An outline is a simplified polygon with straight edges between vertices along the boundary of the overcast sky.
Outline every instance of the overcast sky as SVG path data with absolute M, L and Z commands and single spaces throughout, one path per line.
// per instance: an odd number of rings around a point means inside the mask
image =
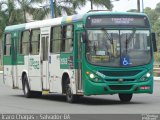
M 112 2 L 114 6 L 113 11 L 117 11 L 117 12 L 121 11 L 119 12 L 124 12 L 131 9 L 137 9 L 137 0 L 122 0 L 118 1 L 112 0 L 114 2 Z M 153 10 L 156 6 L 156 4 L 160 2 L 160 0 L 145 0 L 140 0 L 141 2 L 142 3 L 142 1 L 143 1 L 144 5 L 144 9 L 146 7 L 151 7 Z M 90 10 L 90 3 L 88 2 L 86 6 L 87 7 L 85 7 L 80 10 L 78 10 L 78 13 L 85 13 Z M 104 8 L 94 6 L 95 11 L 96 10 L 98 9 L 102 9 Z M 142 9 L 142 5 L 141 3 L 141 11 Z

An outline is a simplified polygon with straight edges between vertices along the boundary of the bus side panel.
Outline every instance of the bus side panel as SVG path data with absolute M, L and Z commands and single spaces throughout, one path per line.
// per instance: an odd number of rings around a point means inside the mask
M 5 85 L 13 88 L 13 77 L 12 73 L 13 75 L 12 66 L 12 34 L 10 33 L 6 33 L 5 36 L 8 35 L 6 34 L 10 34 L 10 36 L 7 40 L 6 37 L 5 37 L 4 38 L 4 42 L 3 40 L 4 44 L 3 42 L 4 46 L 3 44 L 4 48 L 3 46 L 3 52 L 6 52 L 7 55 L 4 55 L 3 58 L 3 68 L 4 72 L 3 73 L 4 83 Z M 5 49 L 5 44 L 7 46 L 5 42 L 8 41 L 8 43 L 6 43 L 11 45 L 9 46 Z
M 18 86 L 19 84 L 18 88 L 21 89 L 22 89 L 22 73 L 25 72 L 28 78 L 28 59 L 29 57 L 28 56 L 20 55 L 19 54 L 18 58 L 17 73 L 18 71 Z
M 41 72 L 40 57 L 39 55 L 30 55 L 29 58 L 29 75 L 30 89 L 34 91 L 42 91 L 42 85 Z
M 10 65 L 4 65 L 4 74 L 3 72 L 4 76 L 4 83 L 5 85 L 13 88 L 13 84 L 12 71 L 12 66 Z M 4 60 L 5 60 L 5 59 L 4 58 Z
M 60 56 L 59 54 L 55 54 L 53 55 L 52 55 L 48 58 L 50 59 L 49 62 L 49 74 L 50 88 L 50 92 L 53 92 L 62 93 L 62 86 L 61 82 L 62 76 L 62 70 L 60 68 Z
M 64 68 L 60 68 L 60 59 L 61 59 L 59 54 L 54 54 L 56 55 L 51 55 L 49 62 L 49 74 L 50 78 L 49 76 L 50 86 L 50 92 L 62 93 L 62 77 L 64 73 L 67 73 L 69 75 L 71 88 L 72 88 L 73 94 L 76 94 L 76 90 L 75 77 L 75 69 Z

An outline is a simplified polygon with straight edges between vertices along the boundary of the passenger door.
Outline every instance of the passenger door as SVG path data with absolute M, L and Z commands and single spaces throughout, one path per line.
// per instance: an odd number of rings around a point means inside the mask
M 76 38 L 77 42 L 77 46 L 76 49 L 77 47 L 76 53 L 77 69 L 76 74 L 77 72 L 77 82 L 76 80 L 77 86 L 77 92 L 82 92 L 82 31 L 78 31 L 76 32 L 77 40 Z
M 13 84 L 13 88 L 17 88 L 18 86 L 17 70 L 17 52 L 18 48 L 17 50 L 18 40 L 18 32 L 13 32 L 12 35 L 12 48 L 11 52 L 12 56 L 12 76 Z
M 42 86 L 43 90 L 49 90 L 49 86 L 48 71 L 48 58 L 49 46 L 48 48 L 49 44 L 49 35 L 47 34 L 42 34 L 41 37 L 41 68 L 42 82 Z

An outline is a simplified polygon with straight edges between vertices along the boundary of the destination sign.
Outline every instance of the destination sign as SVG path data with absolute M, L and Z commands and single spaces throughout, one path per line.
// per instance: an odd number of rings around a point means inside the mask
M 104 16 L 89 16 L 87 19 L 86 27 L 102 27 L 100 26 L 104 27 L 102 26 L 117 27 L 115 26 L 122 27 L 128 26 L 133 27 L 149 27 L 149 23 L 147 17 L 143 16 L 126 16 L 128 15 L 124 16 L 106 16 L 102 15 Z

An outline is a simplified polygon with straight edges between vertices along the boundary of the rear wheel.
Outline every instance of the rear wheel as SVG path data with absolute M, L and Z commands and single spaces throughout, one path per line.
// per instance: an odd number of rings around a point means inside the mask
M 123 102 L 130 102 L 132 98 L 133 94 L 119 94 L 120 101 Z

